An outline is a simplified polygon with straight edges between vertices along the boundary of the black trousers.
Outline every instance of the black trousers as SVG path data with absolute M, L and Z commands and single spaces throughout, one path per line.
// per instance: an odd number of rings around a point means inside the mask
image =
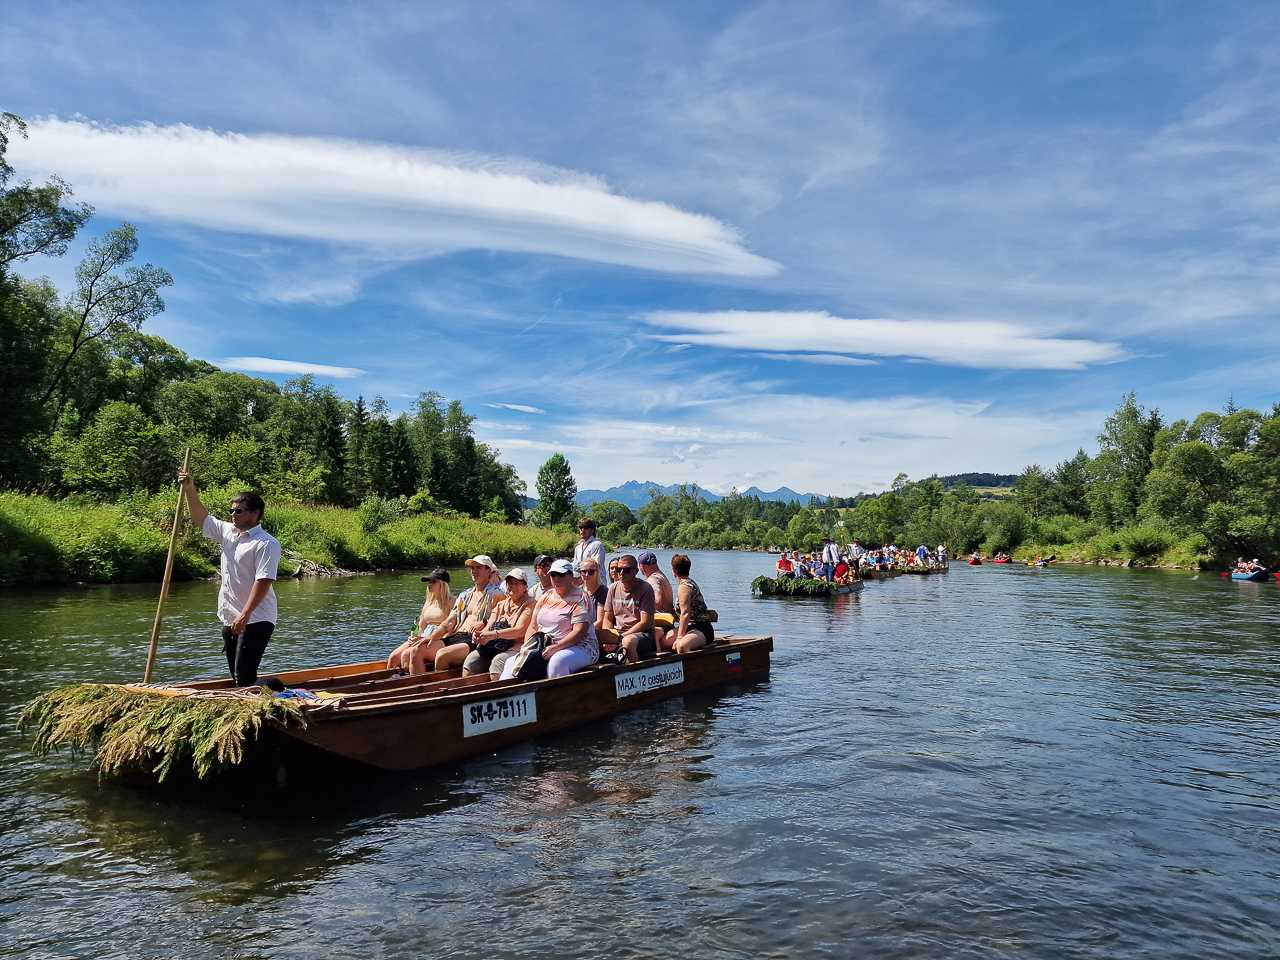
M 224 627 L 222 633 L 225 653 L 230 673 L 237 686 L 250 686 L 256 683 L 259 664 L 274 630 L 275 623 L 265 622 L 255 622 L 247 625 L 243 634 L 239 636 L 233 634 L 230 627 Z

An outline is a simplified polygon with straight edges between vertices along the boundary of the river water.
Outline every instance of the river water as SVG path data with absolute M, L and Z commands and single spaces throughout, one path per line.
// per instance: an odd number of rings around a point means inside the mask
M 873 957 L 1277 957 L 1280 949 L 1280 584 L 1236 584 L 1211 576 L 1084 568 L 954 568 L 944 576 L 898 578 L 831 601 L 752 599 L 747 584 L 772 563 L 761 554 L 694 553 L 694 575 L 721 615 L 720 630 L 774 635 L 773 674 L 766 684 L 674 701 L 434 773 L 245 804 L 98 782 L 79 757 L 31 758 L 11 722 L 22 702 L 63 680 L 140 677 L 156 589 L 127 585 L 0 595 L 0 703 L 4 709 L 0 774 L 0 955 L 28 957 Z M 415 576 L 380 576 L 281 585 L 282 625 L 268 652 L 267 668 L 379 657 L 397 642 L 415 614 L 422 587 Z M 175 678 L 219 672 L 211 583 L 174 588 L 158 675 Z

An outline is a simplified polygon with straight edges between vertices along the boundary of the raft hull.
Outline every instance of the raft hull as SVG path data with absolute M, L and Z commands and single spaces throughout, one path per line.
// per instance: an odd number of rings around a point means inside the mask
M 1257 582 L 1265 582 L 1269 577 L 1266 571 L 1258 571 L 1251 573 L 1233 572 L 1231 574 L 1231 579 L 1236 581 Z

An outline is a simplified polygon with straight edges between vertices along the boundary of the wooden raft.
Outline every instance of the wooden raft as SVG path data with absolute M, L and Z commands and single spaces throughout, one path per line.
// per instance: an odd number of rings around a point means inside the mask
M 458 669 L 415 676 L 398 676 L 380 661 L 322 667 L 274 674 L 286 686 L 342 696 L 303 706 L 306 723 L 270 724 L 262 739 L 285 738 L 333 756 L 388 771 L 416 770 L 453 762 L 495 750 L 544 734 L 563 730 L 672 697 L 725 684 L 759 681 L 769 675 L 772 636 L 728 636 L 713 646 L 686 654 L 667 653 L 631 666 L 604 663 L 566 677 L 530 682 L 491 680 L 487 674 L 463 678 Z M 214 692 L 233 688 L 230 680 L 209 680 L 177 685 L 189 689 Z

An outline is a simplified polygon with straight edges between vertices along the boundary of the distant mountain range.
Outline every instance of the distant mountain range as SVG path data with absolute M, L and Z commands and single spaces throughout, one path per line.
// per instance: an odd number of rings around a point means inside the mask
M 584 489 L 577 492 L 576 501 L 580 506 L 589 507 L 600 501 L 615 500 L 634 510 L 646 505 L 655 490 L 658 494 L 670 496 L 676 493 L 680 485 L 676 484 L 665 485 L 652 482 L 630 481 L 604 490 L 594 489 Z M 756 485 L 739 492 L 744 496 L 753 496 L 765 501 L 808 503 L 813 494 L 798 492 L 784 486 L 772 491 L 762 491 Z M 686 484 L 685 488 L 707 502 L 717 502 L 724 497 L 692 484 Z
M 605 489 L 585 489 L 577 492 L 576 504 L 588 508 L 603 500 L 616 500 L 635 510 L 647 504 L 653 492 L 668 496 L 674 495 L 681 485 L 639 481 L 628 481 L 623 484 Z M 1018 475 L 975 472 L 938 477 L 944 487 L 949 488 L 962 484 L 989 488 L 1012 487 Z M 829 500 L 828 495 L 798 492 L 785 486 L 772 491 L 765 491 L 753 486 L 739 492 L 743 496 L 756 497 L 763 501 L 783 502 L 808 504 L 815 497 L 819 500 Z M 722 496 L 693 484 L 685 484 L 686 489 L 708 502 L 718 502 Z M 538 502 L 535 498 L 523 497 L 526 509 L 533 509 Z M 875 495 L 860 494 L 849 501 Z

